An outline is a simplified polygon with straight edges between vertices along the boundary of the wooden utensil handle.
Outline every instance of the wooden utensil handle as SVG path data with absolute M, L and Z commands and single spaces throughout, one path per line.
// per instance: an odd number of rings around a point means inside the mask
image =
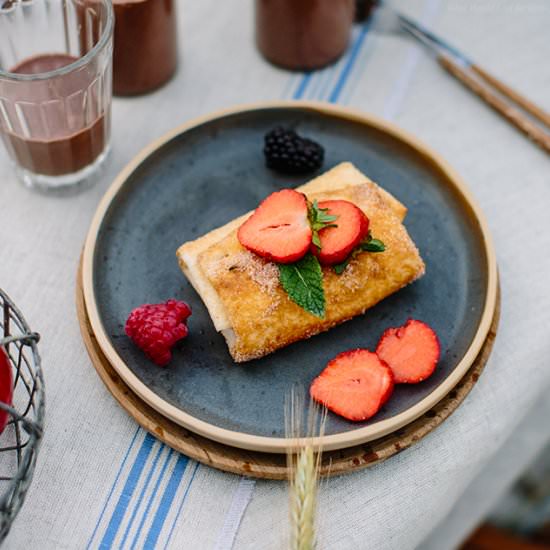
M 550 128 L 550 114 L 541 108 L 530 100 L 476 64 L 472 64 L 470 68 L 479 76 L 497 90 L 520 106 L 537 119 L 542 122 Z
M 522 131 L 529 138 L 547 152 L 550 153 L 550 135 L 545 132 L 533 122 L 522 112 L 501 98 L 488 87 L 484 85 L 470 73 L 446 55 L 440 55 L 437 60 L 443 68 L 460 81 L 512 124 Z

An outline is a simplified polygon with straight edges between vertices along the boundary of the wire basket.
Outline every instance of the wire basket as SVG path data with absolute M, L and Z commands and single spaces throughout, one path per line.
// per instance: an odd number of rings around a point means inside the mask
M 37 455 L 43 431 L 44 417 L 44 384 L 37 344 L 40 335 L 31 331 L 19 310 L 4 292 L 0 288 L 0 345 L 7 354 L 13 375 L 13 394 L 12 407 L 0 401 L 0 409 L 8 412 L 9 421 L 0 437 L 0 543 L 4 540 L 14 519 L 22 505 L 32 479 Z

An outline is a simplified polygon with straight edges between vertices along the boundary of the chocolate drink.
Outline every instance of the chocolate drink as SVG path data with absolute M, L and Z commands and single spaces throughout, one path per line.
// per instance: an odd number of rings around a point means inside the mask
M 177 63 L 177 25 L 174 0 L 113 0 L 115 19 L 113 63 L 113 90 L 116 95 L 131 95 L 145 93 L 159 87 L 171 78 L 175 71 Z
M 79 70 L 45 80 L 21 81 L 12 89 L 9 83 L 3 84 L 0 95 L 8 98 L 9 120 L 13 128 L 4 128 L 3 137 L 5 144 L 21 167 L 34 173 L 50 176 L 59 176 L 76 172 L 93 163 L 104 150 L 109 126 L 103 113 L 97 113 L 97 101 L 92 100 L 98 93 L 94 88 L 95 82 L 85 66 Z M 58 69 L 76 61 L 75 57 L 65 54 L 45 54 L 23 60 L 9 71 L 21 74 L 37 74 Z M 16 112 L 13 106 L 17 101 L 20 111 Z
M 355 0 L 256 0 L 256 38 L 259 49 L 268 60 L 283 67 L 298 70 L 309 70 L 319 68 L 333 62 L 341 56 L 347 46 L 355 12 Z

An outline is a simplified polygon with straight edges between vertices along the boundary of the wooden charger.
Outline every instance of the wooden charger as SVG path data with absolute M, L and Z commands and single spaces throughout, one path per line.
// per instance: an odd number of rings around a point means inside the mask
M 82 336 L 93 365 L 110 393 L 127 412 L 147 431 L 172 448 L 200 462 L 224 471 L 263 479 L 287 479 L 286 455 L 250 451 L 225 445 L 195 434 L 164 417 L 148 405 L 130 390 L 113 368 L 100 349 L 88 319 L 79 275 L 77 282 L 76 305 Z M 459 406 L 475 385 L 490 355 L 496 335 L 500 313 L 500 297 L 499 293 L 491 327 L 483 346 L 472 366 L 452 391 L 433 408 L 407 426 L 379 439 L 358 446 L 323 453 L 321 468 L 321 476 L 333 476 L 357 471 L 377 464 L 406 449 L 427 435 L 449 417 Z

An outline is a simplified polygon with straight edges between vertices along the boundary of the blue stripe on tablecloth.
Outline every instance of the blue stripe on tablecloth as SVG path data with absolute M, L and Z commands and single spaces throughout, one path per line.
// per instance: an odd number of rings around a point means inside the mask
M 159 443 L 158 450 L 154 458 L 150 468 L 146 479 L 142 487 L 141 492 L 134 507 L 134 509 L 131 515 L 120 543 L 121 549 L 124 545 L 139 509 L 152 478 L 157 464 L 164 449 L 164 445 Z
M 89 549 L 94 538 L 105 513 L 106 509 L 115 489 L 117 485 L 122 472 L 140 431 L 140 427 L 138 426 L 132 438 L 129 446 L 126 452 L 119 468 L 115 477 L 114 481 L 108 494 L 105 500 L 103 507 L 87 545 L 87 549 Z
M 188 495 L 191 486 L 195 477 L 197 471 L 200 465 L 201 464 L 197 462 L 191 476 L 190 480 L 179 505 L 167 537 L 166 542 L 164 546 L 164 550 L 166 550 L 170 541 L 176 524 Z
M 329 94 L 335 81 L 337 80 L 342 68 L 346 63 L 353 46 L 359 35 L 357 29 L 354 29 L 350 45 L 347 52 L 335 63 L 318 72 L 318 76 L 316 80 L 315 86 L 311 86 L 309 92 L 309 99 L 316 100 L 321 100 Z
M 134 549 L 138 541 L 144 524 L 147 518 L 150 509 L 156 497 L 159 488 L 161 484 L 170 461 L 174 453 L 173 449 L 169 449 L 168 453 L 158 478 L 152 492 L 150 496 L 138 527 L 136 533 L 132 542 L 131 548 Z
M 336 64 L 318 71 L 303 73 L 293 94 L 292 99 L 303 99 L 307 96 L 312 99 L 326 99 L 327 92 L 329 96 L 328 100 L 334 103 L 338 101 L 340 95 L 345 86 L 348 79 L 352 72 L 365 41 L 365 38 L 370 28 L 370 24 L 366 23 L 353 33 L 355 34 L 348 52 Z M 331 91 L 328 91 L 333 77 L 337 72 L 338 74 L 336 81 Z
M 347 65 L 349 59 L 357 44 L 357 43 L 361 36 L 361 27 L 357 28 L 354 28 L 350 45 L 347 51 L 336 63 L 320 72 L 318 85 L 312 90 L 311 98 L 323 100 L 329 96 L 335 83 L 340 77 L 342 69 Z
M 285 85 L 281 94 L 282 99 L 288 99 L 292 97 L 292 90 L 294 89 L 295 85 L 295 84 L 298 80 L 299 79 L 303 77 L 304 76 L 298 73 L 295 73 L 288 79 L 286 84 Z
M 153 549 L 157 541 L 164 524 L 165 520 L 182 478 L 189 460 L 187 456 L 180 454 L 176 463 L 154 517 L 150 528 L 144 543 L 144 548 L 149 549 Z
M 362 27 L 357 39 L 353 45 L 348 59 L 343 69 L 337 82 L 328 98 L 329 102 L 334 103 L 338 102 L 341 93 L 345 85 L 347 80 L 352 72 L 359 53 L 364 42 L 371 24 L 367 21 Z
M 369 32 L 363 43 L 362 48 L 356 59 L 356 68 L 350 76 L 347 83 L 346 87 L 340 95 L 338 103 L 344 105 L 348 105 L 353 94 L 359 83 L 364 72 L 362 69 L 367 65 L 375 50 L 377 40 L 377 36 L 373 32 Z M 375 19 L 369 22 L 369 31 L 373 28 L 375 28 Z
M 422 52 L 422 47 L 413 42 L 410 47 L 405 62 L 402 66 L 397 80 L 394 84 L 391 92 L 387 98 L 383 111 L 383 117 L 389 120 L 395 119 L 407 95 L 408 89 L 415 74 L 417 66 L 420 60 Z M 436 15 L 439 8 L 440 0 L 425 0 L 423 10 L 419 21 L 424 25 L 429 27 Z
M 312 78 L 312 74 L 313 73 L 309 72 L 303 76 L 298 86 L 298 87 L 292 97 L 292 99 L 293 99 L 297 100 L 302 98 L 304 94 L 306 89 L 310 82 Z
M 119 528 L 142 472 L 156 439 L 148 433 L 147 433 L 128 476 L 110 520 L 100 545 L 100 549 L 107 549 L 111 547 Z
M 337 64 L 330 67 L 322 70 L 315 74 L 307 92 L 303 94 L 303 99 L 314 100 L 319 97 L 319 91 L 323 85 L 328 80 L 330 80 L 331 75 L 335 72 Z

